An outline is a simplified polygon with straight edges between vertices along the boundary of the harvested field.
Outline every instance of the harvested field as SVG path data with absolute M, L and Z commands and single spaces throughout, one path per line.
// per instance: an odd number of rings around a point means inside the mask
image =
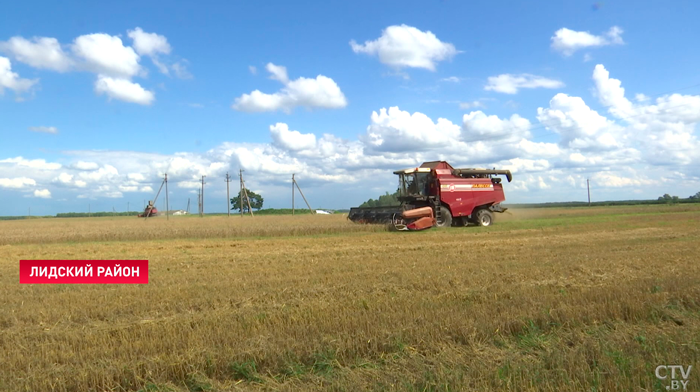
M 518 391 L 664 391 L 669 382 L 655 379 L 656 365 L 693 365 L 687 390 L 700 389 L 700 264 L 700 205 L 673 205 L 517 210 L 497 216 L 495 226 L 441 229 L 410 233 L 387 232 L 380 226 L 353 225 L 342 216 L 178 217 L 143 220 L 132 218 L 48 219 L 0 222 L 0 391 L 204 391 L 249 390 Z M 149 259 L 149 285 L 19 285 L 18 264 L 19 259 L 99 259 Z

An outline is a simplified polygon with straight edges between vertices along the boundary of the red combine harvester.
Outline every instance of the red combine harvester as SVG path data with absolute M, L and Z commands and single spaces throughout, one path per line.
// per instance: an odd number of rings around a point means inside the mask
M 456 169 L 444 161 L 424 162 L 420 167 L 393 172 L 399 176 L 399 206 L 385 207 L 351 208 L 348 217 L 351 221 L 359 223 L 369 223 L 390 224 L 395 230 L 423 230 L 436 226 L 440 227 L 476 225 L 489 226 L 494 221 L 493 213 L 507 211 L 499 205 L 505 198 L 500 178 L 494 176 L 505 175 L 509 183 L 513 180 L 509 170 L 467 169 Z
M 149 201 L 149 202 L 148 206 L 143 210 L 145 211 L 137 216 L 139 217 L 143 217 L 143 218 L 156 216 L 158 215 L 158 211 L 156 207 L 154 206 L 152 201 Z

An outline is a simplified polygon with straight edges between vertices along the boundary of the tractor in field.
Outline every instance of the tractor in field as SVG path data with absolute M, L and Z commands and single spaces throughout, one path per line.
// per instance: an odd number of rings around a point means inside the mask
M 347 218 L 355 223 L 389 224 L 392 229 L 416 231 L 433 227 L 466 226 L 472 224 L 482 226 L 490 226 L 494 220 L 494 213 L 501 213 L 507 210 L 499 204 L 505 200 L 501 179 L 497 175 L 505 175 L 509 183 L 513 180 L 510 170 L 497 170 L 466 168 L 455 169 L 445 161 L 424 162 L 420 167 L 401 170 L 393 172 L 399 177 L 398 198 L 400 205 L 388 207 L 362 207 L 351 208 Z
M 156 216 L 158 215 L 158 211 L 156 207 L 154 206 L 152 201 L 149 201 L 148 205 L 145 207 L 144 212 L 139 214 L 138 217 L 143 218 L 151 217 Z

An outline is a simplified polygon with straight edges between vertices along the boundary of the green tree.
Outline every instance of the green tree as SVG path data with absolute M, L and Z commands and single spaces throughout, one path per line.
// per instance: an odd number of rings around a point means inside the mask
M 250 207 L 259 211 L 263 206 L 264 200 L 262 196 L 256 193 L 246 189 L 246 192 L 250 201 Z M 239 191 L 238 195 L 231 199 L 232 210 L 240 211 L 241 199 L 241 191 Z M 245 197 L 243 197 L 243 212 L 248 212 L 248 205 L 246 201 Z
M 674 204 L 678 202 L 679 201 L 679 197 L 677 196 L 672 196 L 668 194 L 664 194 L 664 195 L 658 198 L 658 201 L 665 202 L 669 204 Z
M 400 204 L 398 197 L 399 194 L 397 189 L 396 193 L 390 194 L 387 192 L 383 195 L 379 196 L 378 200 L 370 199 L 362 204 L 358 207 L 376 207 L 395 206 Z

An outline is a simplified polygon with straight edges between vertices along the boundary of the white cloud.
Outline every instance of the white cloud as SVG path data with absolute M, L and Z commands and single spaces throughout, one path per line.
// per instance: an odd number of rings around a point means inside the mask
M 267 94 L 257 90 L 236 98 L 232 108 L 236 110 L 248 112 L 261 112 L 281 110 L 289 114 L 293 108 L 300 106 L 310 108 L 342 108 L 347 106 L 347 100 L 338 86 L 332 79 L 319 74 L 315 79 L 301 77 L 293 81 L 289 81 L 285 67 L 279 66 L 269 63 L 266 68 L 271 74 L 271 78 L 281 82 L 286 86 L 274 94 Z
M 139 63 L 139 56 L 132 47 L 124 46 L 122 41 L 119 37 L 101 33 L 78 36 L 71 47 L 74 54 L 85 61 L 85 66 L 88 70 L 113 77 L 129 78 L 141 74 L 143 71 Z
M 371 116 L 371 123 L 367 128 L 366 134 L 362 136 L 362 141 L 370 148 L 377 151 L 419 151 L 447 145 L 459 137 L 460 127 L 441 117 L 436 123 L 424 114 L 417 112 L 412 114 L 406 111 L 402 111 L 397 107 L 390 107 L 388 110 L 384 108 L 380 109 L 379 113 L 373 112 Z
M 42 189 L 40 190 L 34 190 L 33 194 L 34 194 L 35 197 L 48 199 L 51 198 L 51 192 L 47 189 Z
M 611 113 L 619 117 L 625 117 L 633 114 L 633 104 L 625 96 L 625 90 L 621 86 L 621 80 L 610 78 L 608 72 L 603 65 L 599 64 L 594 68 L 593 79 L 596 85 L 596 91 L 600 101 L 604 105 L 611 108 Z
M 21 93 L 27 91 L 39 82 L 37 79 L 32 80 L 20 78 L 17 73 L 12 72 L 10 59 L 4 57 L 0 57 L 0 95 L 4 93 L 4 88 L 12 89 L 16 93 Z
M 516 94 L 519 89 L 528 88 L 545 88 L 552 89 L 561 88 L 565 86 L 563 82 L 556 80 L 529 74 L 521 74 L 517 75 L 511 74 L 502 74 L 497 76 L 489 77 L 488 83 L 483 89 L 509 94 Z
M 94 162 L 89 162 L 79 161 L 72 165 L 73 168 L 86 171 L 96 170 L 100 167 L 99 166 L 98 164 Z
M 24 188 L 28 186 L 32 186 L 36 185 L 36 181 L 33 179 L 25 177 L 19 177 L 15 178 L 0 178 L 0 187 L 6 188 L 19 189 Z
M 270 79 L 276 80 L 286 85 L 289 81 L 287 73 L 286 67 L 276 65 L 272 63 L 268 63 L 266 66 L 266 70 L 271 74 Z
M 294 130 L 290 131 L 287 124 L 283 123 L 279 123 L 270 126 L 270 131 L 275 145 L 286 150 L 296 151 L 312 149 L 316 147 L 316 138 L 314 134 L 302 134 L 299 132 Z
M 127 176 L 128 179 L 133 181 L 140 182 L 145 181 L 146 179 L 144 175 L 140 173 L 129 173 Z
M 153 56 L 159 54 L 168 54 L 172 51 L 166 37 L 155 33 L 146 33 L 139 27 L 137 27 L 133 30 L 129 30 L 127 34 L 133 41 L 133 47 L 139 55 Z
M 644 147 L 644 153 L 646 161 L 659 165 L 689 165 L 695 163 L 700 164 L 700 144 L 695 133 L 697 125 L 700 121 L 700 96 L 673 94 L 657 98 L 655 104 L 632 103 L 625 95 L 625 91 L 620 80 L 611 78 L 604 66 L 599 64 L 595 68 L 593 76 L 596 87 L 596 93 L 601 104 L 607 107 L 610 114 L 628 124 L 630 138 Z
M 478 101 L 466 102 L 460 102 L 459 104 L 459 108 L 464 110 L 468 109 L 479 108 L 485 108 L 485 106 L 482 102 L 477 100 Z
M 635 100 L 638 102 L 642 103 L 646 102 L 650 100 L 650 98 L 644 94 L 640 93 L 639 93 L 635 95 Z
M 363 44 L 358 44 L 353 40 L 349 42 L 355 53 L 365 53 L 369 55 L 377 55 L 380 62 L 396 69 L 407 67 L 428 69 L 434 71 L 438 62 L 451 59 L 458 52 L 453 44 L 440 41 L 431 31 L 424 32 L 416 28 L 402 24 L 387 27 L 379 38 L 373 41 L 367 41 Z
M 593 59 L 591 55 L 589 53 L 585 53 L 587 54 L 584 54 L 583 60 L 584 62 L 588 62 L 592 60 Z
M 623 177 L 607 172 L 601 172 L 593 174 L 592 179 L 594 186 L 609 187 L 617 188 L 622 187 L 628 187 L 630 186 L 635 187 L 656 184 L 658 181 L 637 177 L 633 178 Z
M 510 170 L 514 174 L 520 174 L 532 172 L 542 172 L 551 168 L 549 161 L 545 159 L 531 159 L 513 158 L 499 163 L 498 167 L 504 170 Z
M 549 108 L 538 108 L 538 120 L 544 125 L 561 135 L 560 143 L 564 146 L 585 149 L 589 148 L 606 149 L 621 146 L 622 139 L 626 138 L 623 127 L 617 125 L 586 105 L 582 98 L 576 97 L 571 97 L 560 92 L 551 99 Z
M 462 128 L 463 136 L 463 140 L 468 141 L 499 140 L 519 140 L 530 137 L 529 129 L 531 125 L 528 119 L 523 118 L 516 114 L 512 115 L 509 120 L 503 120 L 494 115 L 488 116 L 481 111 L 476 111 L 463 116 L 463 123 Z
M 155 99 L 155 94 L 151 91 L 145 90 L 140 84 L 132 82 L 126 79 L 114 78 L 100 74 L 95 84 L 95 92 L 99 95 L 105 94 L 110 98 L 145 105 L 150 105 Z
M 175 73 L 178 78 L 183 79 L 190 79 L 194 76 L 190 73 L 187 67 L 188 61 L 183 59 L 173 64 L 171 67 Z
M 59 130 L 55 127 L 39 126 L 37 127 L 29 127 L 28 129 L 33 132 L 44 133 L 57 134 Z
M 73 177 L 73 175 L 66 173 L 61 173 L 56 179 L 57 182 L 64 184 L 71 184 Z
M 60 169 L 63 165 L 56 163 L 49 163 L 42 159 L 27 160 L 20 156 L 15 158 L 9 158 L 0 160 L 0 164 L 13 164 L 19 167 L 36 169 L 41 170 L 56 170 Z
M 252 75 L 256 75 L 257 73 L 257 69 L 256 67 L 251 65 L 251 66 L 248 67 L 249 71 Z
M 0 175 L 6 183 L 19 184 L 30 194 L 32 190 L 62 186 L 61 191 L 94 198 L 130 196 L 137 192 L 151 192 L 160 186 L 163 174 L 167 172 L 171 186 L 183 193 L 200 188 L 202 175 L 206 175 L 209 197 L 218 197 L 225 193 L 224 174 L 242 168 L 246 171 L 248 188 L 262 190 L 270 207 L 285 204 L 291 174 L 295 172 L 311 204 L 328 202 L 347 207 L 362 201 L 394 186 L 393 170 L 415 166 L 425 161 L 446 160 L 457 167 L 493 167 L 509 169 L 515 173 L 513 183 L 505 184 L 509 202 L 569 200 L 585 199 L 585 180 L 591 178 L 597 200 L 637 197 L 654 197 L 667 192 L 683 195 L 696 193 L 700 186 L 700 144 L 697 140 L 697 124 L 700 120 L 700 96 L 669 95 L 641 103 L 626 99 L 621 82 L 612 78 L 602 66 L 594 71 L 595 93 L 605 109 L 598 111 L 580 97 L 557 93 L 535 113 L 523 113 L 503 118 L 480 110 L 464 115 L 461 122 L 417 112 L 407 112 L 393 106 L 372 112 L 365 130 L 358 138 L 345 139 L 333 134 L 318 135 L 285 123 L 274 123 L 257 131 L 270 132 L 271 143 L 225 143 L 202 153 L 153 154 L 128 151 L 81 151 L 65 152 L 67 163 L 60 172 L 39 169 L 49 163 L 28 165 L 22 157 L 0 161 Z M 34 179 L 34 183 L 15 180 L 22 177 Z M 675 190 L 665 190 L 671 183 Z M 279 71 L 276 78 L 284 80 Z
M 611 45 L 620 45 L 624 44 L 621 35 L 624 30 L 614 25 L 607 33 L 597 36 L 585 31 L 576 31 L 565 28 L 558 29 L 551 38 L 551 47 L 555 50 L 560 52 L 566 56 L 570 56 L 578 50 L 590 47 L 597 47 Z
M 464 79 L 455 76 L 451 76 L 449 77 L 440 79 L 440 81 L 447 82 L 455 83 L 459 83 Z
M 0 42 L 0 51 L 10 53 L 16 60 L 29 65 L 35 68 L 44 69 L 48 69 L 60 72 L 64 72 L 69 70 L 74 66 L 73 61 L 63 50 L 57 39 L 48 37 L 34 37 L 31 41 L 19 36 L 11 37 L 7 42 Z
M 170 54 L 172 49 L 166 37 L 155 33 L 144 32 L 139 26 L 132 30 L 128 30 L 127 35 L 133 42 L 133 47 L 124 44 L 120 37 L 104 33 L 97 33 L 78 36 L 71 45 L 66 45 L 67 52 L 55 37 L 35 37 L 30 40 L 19 36 L 13 37 L 4 42 L 0 40 L 0 52 L 6 52 L 19 61 L 39 69 L 48 69 L 59 72 L 76 71 L 87 71 L 97 74 L 96 87 L 98 94 L 107 93 L 110 97 L 139 104 L 150 104 L 153 100 L 153 92 L 132 81 L 133 77 L 144 77 L 148 75 L 148 70 L 140 64 L 141 56 L 149 56 L 155 67 L 162 73 L 169 75 L 172 70 L 176 76 L 182 79 L 192 78 L 186 59 L 181 59 L 170 65 L 170 60 L 160 58 Z M 39 81 L 22 79 L 15 73 L 11 72 L 9 60 L 0 56 L 0 95 L 6 87 L 18 93 L 29 89 Z

